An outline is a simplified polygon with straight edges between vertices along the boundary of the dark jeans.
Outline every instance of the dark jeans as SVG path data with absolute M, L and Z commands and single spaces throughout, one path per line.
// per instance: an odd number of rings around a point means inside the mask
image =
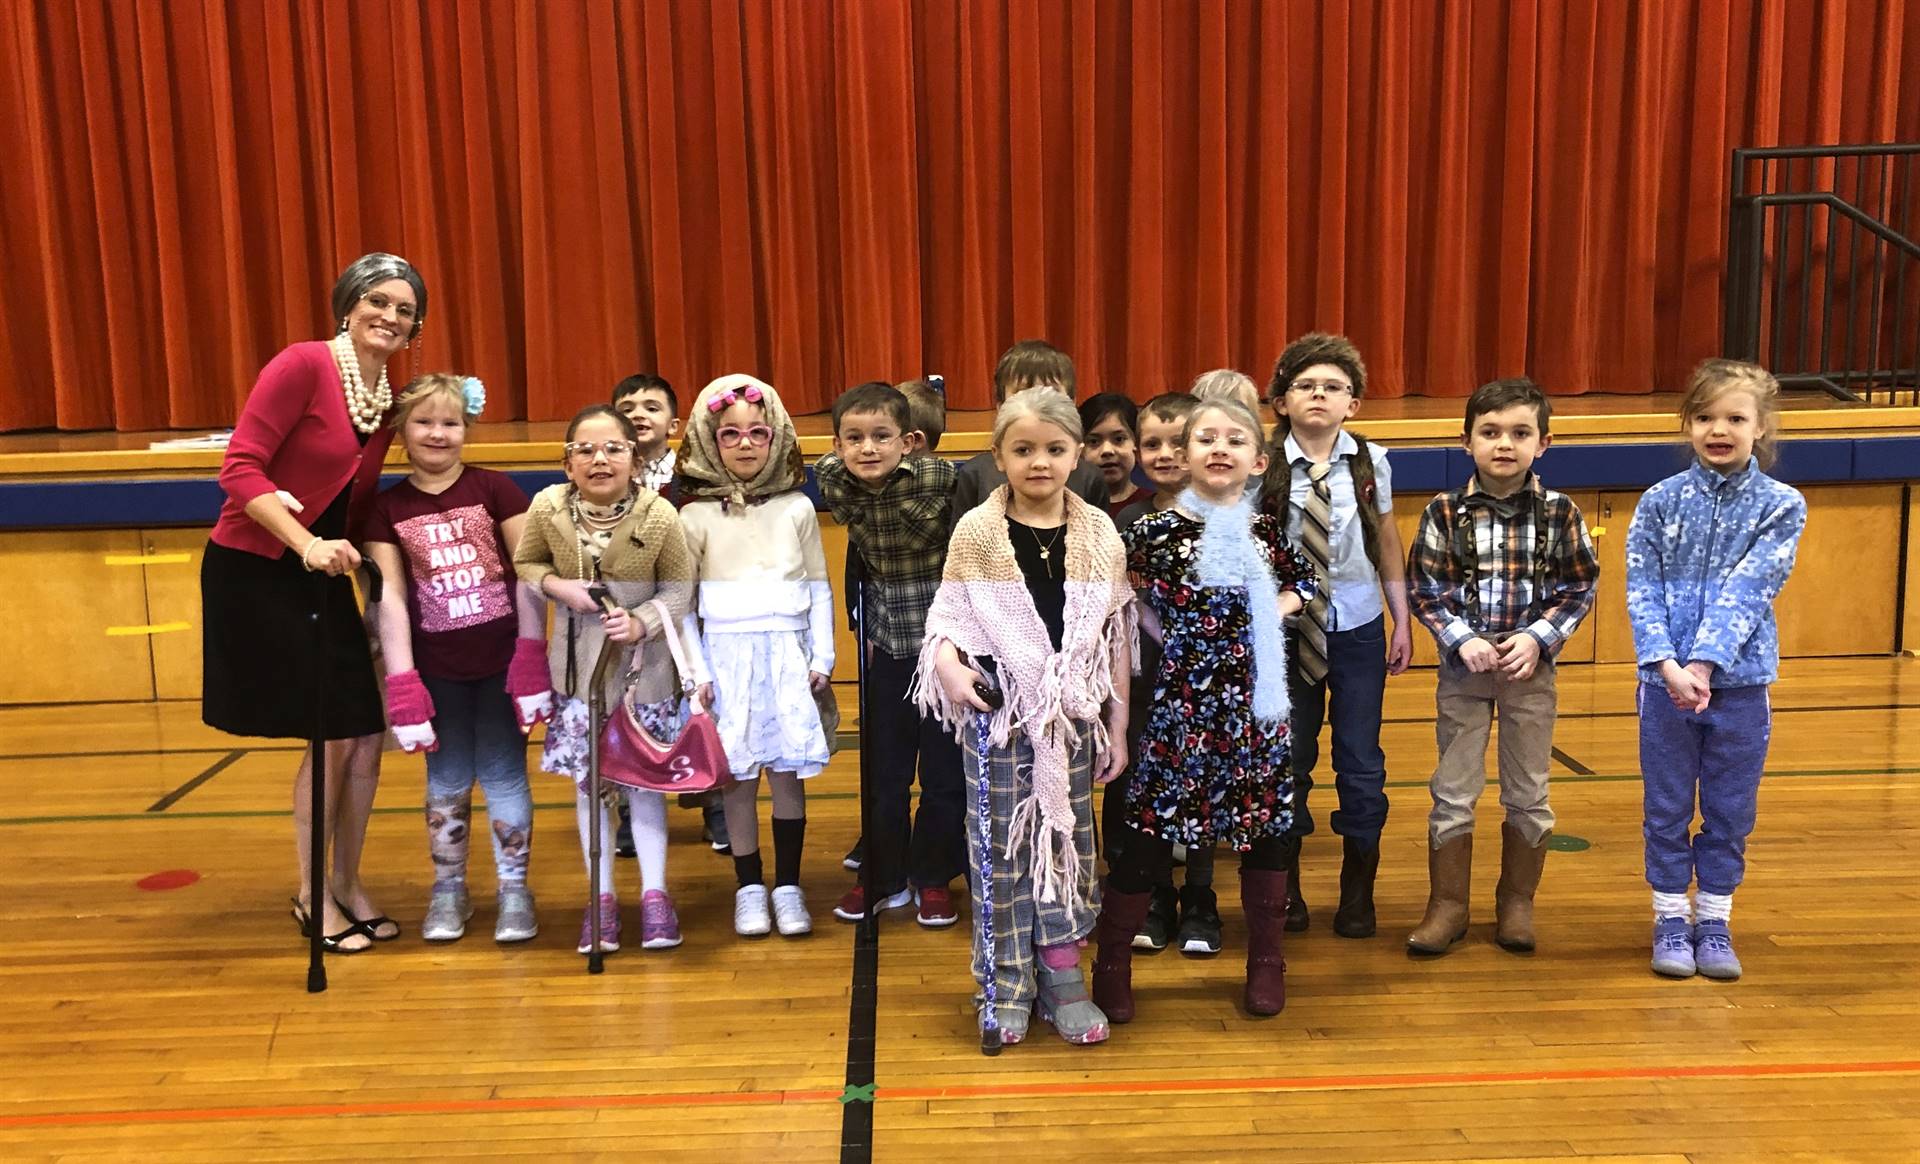
M 1329 819 L 1335 834 L 1377 844 L 1388 813 L 1385 758 L 1379 742 L 1384 691 L 1387 677 L 1385 615 L 1350 631 L 1330 632 L 1327 636 L 1328 674 L 1320 684 L 1306 684 L 1295 667 L 1290 668 L 1292 711 L 1291 763 L 1294 776 L 1294 834 L 1302 838 L 1315 832 L 1315 825 L 1308 803 L 1321 728 L 1330 716 L 1332 723 L 1332 757 L 1338 806 Z
M 1144 893 L 1170 881 L 1172 843 L 1127 826 L 1110 845 L 1111 859 L 1108 881 L 1111 890 L 1122 893 Z M 1251 849 L 1241 855 L 1241 870 L 1283 871 L 1288 869 L 1298 849 L 1299 837 L 1290 833 L 1284 836 L 1266 837 L 1255 841 Z
M 917 660 L 897 658 L 882 650 L 873 651 L 866 667 L 868 721 L 861 726 L 868 741 L 868 786 L 872 801 L 872 831 L 865 838 L 865 859 L 872 862 L 872 882 L 876 895 L 892 895 L 910 882 L 917 887 L 944 887 L 965 870 L 965 786 L 959 746 L 950 731 L 932 717 L 922 715 L 906 696 Z M 911 808 L 917 760 L 921 793 L 917 816 Z

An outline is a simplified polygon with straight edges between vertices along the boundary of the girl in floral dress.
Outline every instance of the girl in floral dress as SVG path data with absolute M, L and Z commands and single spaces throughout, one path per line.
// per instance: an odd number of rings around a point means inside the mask
M 1242 854 L 1241 894 L 1249 931 L 1245 1005 L 1252 1015 L 1276 1015 L 1285 1004 L 1282 950 L 1292 823 L 1286 658 L 1281 620 L 1299 611 L 1318 589 L 1312 566 L 1289 545 L 1277 520 L 1256 511 L 1246 482 L 1267 467 L 1266 443 L 1258 419 L 1237 400 L 1210 400 L 1189 415 L 1183 442 L 1191 469 L 1190 483 L 1174 507 L 1142 517 L 1124 532 L 1130 578 L 1144 600 L 1141 628 L 1162 642 L 1163 654 L 1128 791 L 1129 825 L 1115 841 L 1096 936 L 1093 999 L 1113 1023 L 1129 1022 L 1134 1010 L 1130 979 L 1132 942 L 1145 916 L 1152 888 L 1167 873 L 1174 843 L 1206 848 L 1221 840 Z

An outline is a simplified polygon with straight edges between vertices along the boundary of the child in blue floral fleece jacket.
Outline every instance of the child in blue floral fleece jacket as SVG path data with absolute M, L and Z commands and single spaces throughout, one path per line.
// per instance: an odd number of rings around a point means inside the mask
M 1778 637 L 1772 603 L 1790 575 L 1808 509 L 1800 493 L 1763 472 L 1774 458 L 1778 384 L 1770 373 L 1752 364 L 1712 358 L 1696 368 L 1678 412 L 1696 457 L 1687 470 L 1652 486 L 1639 501 L 1627 538 L 1627 600 L 1639 669 L 1640 751 L 1644 785 L 1645 866 L 1655 909 L 1652 970 L 1668 977 L 1740 977 L 1729 929 L 1732 894 L 1743 878 L 1745 843 L 1752 828 L 1772 723 L 1768 688 L 1778 675 Z M 1697 879 L 1696 923 L 1689 921 L 1688 889 Z M 1697 835 L 1688 838 L 1697 793 L 1702 824 Z

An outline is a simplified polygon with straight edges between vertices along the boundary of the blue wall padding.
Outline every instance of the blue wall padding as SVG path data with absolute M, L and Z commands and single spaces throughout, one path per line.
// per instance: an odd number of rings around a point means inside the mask
M 123 528 L 211 525 L 223 499 L 215 479 L 185 478 L 0 482 L 0 529 Z M 1920 479 L 1920 437 L 1895 437 L 1811 439 L 1784 441 L 1773 476 L 1797 484 Z M 1542 476 L 1550 486 L 1561 489 L 1641 489 L 1685 467 L 1688 453 L 1679 442 L 1554 445 L 1540 462 Z M 1395 494 L 1415 496 L 1443 491 L 1464 483 L 1473 469 L 1466 451 L 1455 446 L 1396 448 L 1391 453 Z M 515 470 L 508 473 L 529 495 L 563 479 L 556 470 Z M 819 505 L 818 491 L 810 468 L 803 490 Z M 389 486 L 402 476 L 390 473 L 382 479 Z

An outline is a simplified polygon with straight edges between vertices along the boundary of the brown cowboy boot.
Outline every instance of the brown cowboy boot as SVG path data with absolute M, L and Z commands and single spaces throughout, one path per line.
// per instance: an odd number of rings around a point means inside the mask
M 1536 948 L 1533 924 L 1533 900 L 1542 875 L 1550 832 L 1536 845 L 1528 847 L 1521 833 L 1510 824 L 1502 824 L 1502 870 L 1496 889 L 1496 943 L 1503 948 L 1514 953 L 1530 953 Z
M 1134 937 L 1143 924 L 1151 897 L 1150 893 L 1119 893 L 1109 885 L 1103 885 L 1102 907 L 1094 932 L 1096 945 L 1091 992 L 1095 1004 L 1112 1024 L 1123 1024 L 1133 1020 L 1134 1006 L 1131 984 L 1131 963 Z
M 1286 997 L 1284 972 L 1283 943 L 1288 913 L 1289 874 L 1285 871 L 1243 869 L 1240 875 L 1242 903 L 1248 931 L 1247 974 L 1243 1001 L 1248 1013 L 1255 1016 L 1277 1015 L 1284 1009 Z
M 1333 929 L 1337 935 L 1346 938 L 1365 938 L 1373 936 L 1377 930 L 1373 893 L 1379 860 L 1378 840 L 1370 842 L 1355 837 L 1344 837 L 1343 842 L 1343 859 L 1340 881 L 1340 903 L 1334 916 Z
M 1422 955 L 1441 955 L 1466 934 L 1469 921 L 1469 900 L 1473 837 L 1471 832 L 1463 832 L 1436 849 L 1429 848 L 1430 894 L 1423 919 L 1407 939 L 1409 953 Z

